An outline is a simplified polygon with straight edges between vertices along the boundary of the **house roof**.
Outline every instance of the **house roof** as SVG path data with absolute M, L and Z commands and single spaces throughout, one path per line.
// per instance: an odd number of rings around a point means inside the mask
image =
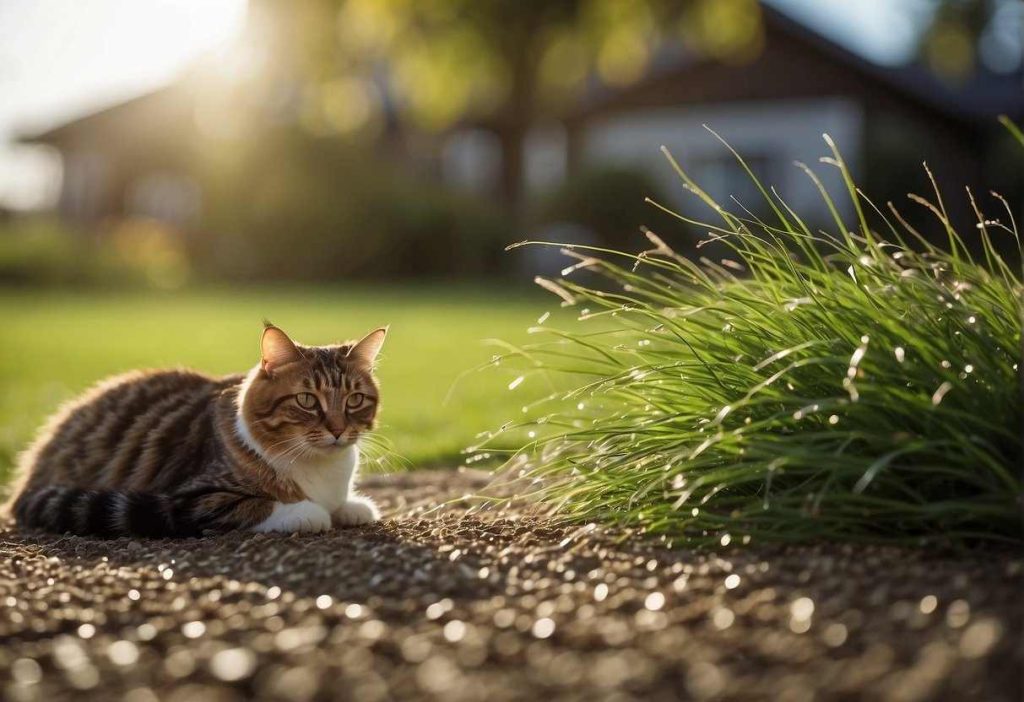
M 879 65 L 825 38 L 781 12 L 765 6 L 766 19 L 781 32 L 795 39 L 800 38 L 837 60 L 846 64 L 851 68 L 905 93 L 936 109 L 964 119 L 989 120 L 1000 114 L 1024 116 L 1024 74 L 1021 70 L 1006 74 L 998 74 L 981 67 L 968 79 L 959 83 L 944 79 L 924 65 L 917 62 L 897 67 Z
M 180 82 L 175 82 L 163 87 L 111 105 L 38 132 L 22 134 L 17 140 L 22 143 L 37 143 L 59 145 L 66 141 L 76 133 L 88 130 L 93 127 L 109 126 L 111 122 L 133 121 L 138 116 L 149 128 L 167 120 L 178 120 L 188 115 L 180 96 L 183 91 Z M 149 119 L 156 119 L 155 123 Z
M 729 67 L 676 46 L 665 47 L 655 56 L 652 67 L 643 80 L 624 88 L 612 88 L 592 79 L 572 116 L 578 118 L 635 103 L 636 99 L 655 85 L 666 101 L 677 100 L 684 102 L 689 95 L 693 102 L 751 98 L 796 97 L 858 93 L 885 97 L 889 102 L 898 101 L 947 119 L 979 124 L 994 124 L 996 115 L 1006 114 L 1016 119 L 1024 118 L 1024 73 L 996 74 L 980 68 L 970 79 L 958 84 L 945 80 L 920 63 L 894 67 L 876 64 L 817 33 L 779 10 L 762 5 L 767 42 L 763 54 L 750 64 Z M 776 60 L 755 79 L 744 79 L 755 75 L 763 62 L 774 54 L 788 54 L 784 60 Z M 801 75 L 785 75 L 785 69 L 801 67 Z M 702 81 L 693 79 L 699 75 L 716 77 Z

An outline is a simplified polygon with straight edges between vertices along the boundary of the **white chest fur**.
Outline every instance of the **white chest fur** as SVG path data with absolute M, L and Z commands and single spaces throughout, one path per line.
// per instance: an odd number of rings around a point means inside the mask
M 359 452 L 355 444 L 344 449 L 317 457 L 316 459 L 304 461 L 301 465 L 292 465 L 287 473 L 303 491 L 309 500 L 322 506 L 329 512 L 333 512 L 345 504 L 349 499 L 354 478 L 358 468 Z
M 343 449 L 307 457 L 300 461 L 293 458 L 277 458 L 265 455 L 253 437 L 240 412 L 236 419 L 236 431 L 242 442 L 262 457 L 280 474 L 288 477 L 295 481 L 306 495 L 307 499 L 324 507 L 328 512 L 332 512 L 343 505 L 348 500 L 359 462 L 358 446 L 354 444 Z
M 293 462 L 287 466 L 287 474 L 302 490 L 306 499 L 299 502 L 286 504 L 275 503 L 272 514 L 263 522 L 253 527 L 257 531 L 272 531 L 313 533 L 326 530 L 333 526 L 352 526 L 373 523 L 381 517 L 379 511 L 371 499 L 355 494 L 353 488 L 354 478 L 358 468 L 359 454 L 357 447 L 353 445 L 334 454 L 328 454 L 316 460 L 307 460 L 301 463 Z
M 319 532 L 335 526 L 353 526 L 372 523 L 380 518 L 379 510 L 370 498 L 355 494 L 353 484 L 359 465 L 359 450 L 355 444 L 340 450 L 322 453 L 301 459 L 269 457 L 260 449 L 239 411 L 236 421 L 236 432 L 241 441 L 279 473 L 293 480 L 303 492 L 306 499 L 295 503 L 275 503 L 271 514 L 267 519 L 253 527 L 255 531 L 304 532 Z M 241 407 L 248 382 L 243 387 L 239 402 Z

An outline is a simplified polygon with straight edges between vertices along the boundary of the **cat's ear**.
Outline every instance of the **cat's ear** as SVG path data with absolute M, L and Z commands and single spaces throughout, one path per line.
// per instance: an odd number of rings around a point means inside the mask
M 280 329 L 271 325 L 266 325 L 261 340 L 261 367 L 268 375 L 272 375 L 275 370 L 287 364 L 302 360 L 302 355 L 290 338 Z
M 348 358 L 360 361 L 371 366 L 377 357 L 387 335 L 388 327 L 381 327 L 369 333 L 353 346 L 348 353 Z

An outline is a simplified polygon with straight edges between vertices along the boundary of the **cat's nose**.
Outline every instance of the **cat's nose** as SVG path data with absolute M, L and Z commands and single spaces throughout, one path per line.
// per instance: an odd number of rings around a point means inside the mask
M 340 430 L 336 431 L 332 430 L 329 430 L 331 434 L 334 438 L 337 441 L 341 436 L 343 432 Z

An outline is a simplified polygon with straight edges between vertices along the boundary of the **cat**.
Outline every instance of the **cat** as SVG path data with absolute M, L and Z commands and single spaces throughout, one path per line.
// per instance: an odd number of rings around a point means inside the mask
M 108 379 L 55 413 L 20 460 L 21 488 L 8 506 L 20 527 L 103 537 L 186 537 L 237 530 L 316 533 L 338 526 L 369 524 L 381 517 L 374 501 L 353 491 L 359 461 L 358 438 L 375 426 L 380 394 L 373 368 L 388 328 L 375 329 L 358 342 L 319 347 L 296 344 L 280 329 L 267 323 L 261 338 L 261 360 L 248 374 L 217 378 L 186 370 L 134 372 Z

